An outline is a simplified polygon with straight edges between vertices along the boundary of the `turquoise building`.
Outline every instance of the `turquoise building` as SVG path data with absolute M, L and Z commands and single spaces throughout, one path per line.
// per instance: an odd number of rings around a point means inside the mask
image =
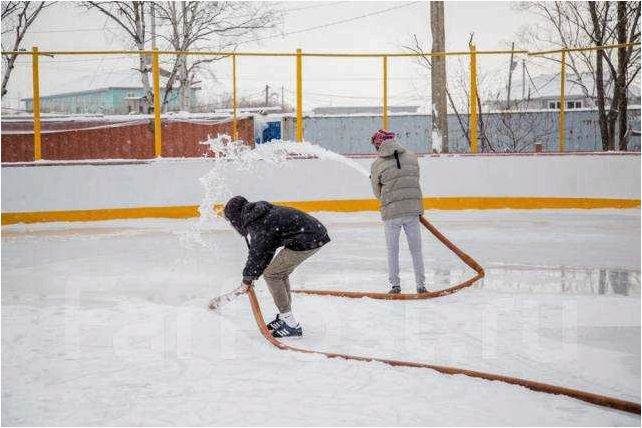
M 141 97 L 145 94 L 142 87 L 106 87 L 101 89 L 72 92 L 44 96 L 40 96 L 40 109 L 42 113 L 89 114 L 128 114 L 133 112 L 142 113 Z M 166 111 L 180 111 L 179 92 L 176 87 L 171 93 Z M 191 88 L 190 104 L 192 112 L 197 104 L 196 92 L 201 88 Z M 25 103 L 25 111 L 33 112 L 33 98 L 26 98 L 21 100 Z M 162 87 L 160 94 L 164 95 L 165 91 Z

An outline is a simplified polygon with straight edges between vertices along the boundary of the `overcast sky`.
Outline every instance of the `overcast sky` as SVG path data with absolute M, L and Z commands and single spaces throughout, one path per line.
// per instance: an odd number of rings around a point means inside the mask
M 414 33 L 430 48 L 429 2 L 363 2 L 359 1 L 309 2 L 272 2 L 273 7 L 285 11 L 279 28 L 271 34 L 277 37 L 244 45 L 238 50 L 286 52 L 299 48 L 311 52 L 400 52 L 410 44 Z M 305 58 L 304 63 L 304 103 L 306 109 L 328 105 L 379 105 L 381 97 L 381 59 L 329 59 Z M 124 48 L 122 37 L 112 23 L 99 13 L 85 10 L 73 3 L 56 4 L 43 13 L 26 39 L 25 47 L 37 46 L 42 50 L 99 50 Z M 529 24 L 533 17 L 525 12 L 519 11 L 509 2 L 483 2 L 449 2 L 445 3 L 446 43 L 448 50 L 466 50 L 470 33 L 474 33 L 478 50 L 508 48 L 521 28 Z M 106 86 L 136 86 L 141 84 L 132 70 L 136 63 L 133 59 L 72 56 L 41 60 L 41 91 L 43 95 L 75 90 L 93 89 Z M 260 99 L 267 83 L 280 98 L 282 86 L 287 102 L 294 103 L 294 58 L 253 58 L 238 59 L 238 84 L 241 95 Z M 391 59 L 389 67 L 390 105 L 426 104 L 429 92 L 427 74 L 411 59 Z M 211 66 L 209 72 L 201 75 L 203 90 L 201 95 L 208 97 L 230 91 L 230 60 L 223 60 Z M 9 101 L 13 107 L 18 99 L 31 96 L 30 60 L 24 56 L 14 72 L 5 105 Z M 509 58 L 480 58 L 478 68 L 491 82 L 506 78 Z M 467 57 L 448 61 L 449 82 L 453 82 L 467 66 Z M 356 18 L 350 22 L 283 36 L 277 35 L 323 25 L 351 18 Z

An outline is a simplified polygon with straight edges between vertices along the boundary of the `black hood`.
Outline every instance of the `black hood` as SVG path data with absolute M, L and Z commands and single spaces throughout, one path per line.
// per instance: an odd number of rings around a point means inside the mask
M 252 203 L 247 203 L 243 208 L 241 215 L 241 222 L 243 230 L 247 230 L 247 227 L 252 223 L 258 220 L 264 216 L 268 213 L 272 206 L 271 204 L 265 201 L 259 201 Z
M 242 210 L 248 203 L 247 199 L 242 196 L 235 196 L 229 200 L 225 206 L 224 211 L 225 217 L 240 234 L 244 236 L 247 235 L 247 231 L 244 231 L 242 224 Z
M 260 201 L 252 203 L 248 202 L 243 196 L 234 196 L 226 205 L 224 211 L 225 216 L 236 230 L 243 236 L 248 235 L 248 226 L 255 221 L 267 214 L 271 207 L 269 203 L 264 201 Z

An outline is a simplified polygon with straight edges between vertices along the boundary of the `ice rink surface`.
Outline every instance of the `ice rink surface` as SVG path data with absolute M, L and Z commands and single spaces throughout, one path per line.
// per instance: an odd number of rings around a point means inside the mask
M 237 287 L 247 251 L 243 239 L 224 226 L 200 234 L 210 247 L 197 244 L 191 231 L 196 220 L 142 220 L 9 226 L 2 229 L 2 425 L 611 425 L 640 426 L 640 417 L 510 385 L 438 373 L 425 369 L 395 368 L 378 363 L 348 362 L 278 350 L 265 341 L 256 327 L 244 295 L 217 314 L 205 310 L 210 298 Z M 402 302 L 296 295 L 293 309 L 304 329 L 304 339 L 294 341 L 295 347 L 454 366 L 546 382 L 640 402 L 640 210 L 502 211 L 426 212 L 432 223 L 485 268 L 487 276 L 474 287 L 440 299 Z M 293 288 L 386 291 L 386 253 L 382 224 L 376 213 L 341 214 L 316 213 L 327 226 L 333 241 L 294 272 Z M 430 289 L 442 289 L 473 274 L 426 231 L 423 242 Z M 414 288 L 409 254 L 402 238 L 402 286 L 407 293 Z M 261 279 L 256 287 L 266 318 L 272 318 L 275 309 Z

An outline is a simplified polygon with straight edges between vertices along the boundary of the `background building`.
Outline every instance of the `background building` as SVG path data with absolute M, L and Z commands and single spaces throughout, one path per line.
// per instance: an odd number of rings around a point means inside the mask
M 312 109 L 313 115 L 324 115 L 347 114 L 382 114 L 382 106 L 329 106 L 327 107 L 319 107 Z M 417 113 L 419 109 L 419 106 L 388 106 L 388 112 L 393 113 Z
M 101 114 L 116 114 L 143 113 L 141 102 L 144 92 L 143 87 L 107 87 L 99 89 L 64 93 L 45 96 L 41 96 L 40 108 L 42 113 Z M 180 109 L 179 91 L 176 89 L 170 94 L 167 111 L 176 111 Z M 191 88 L 190 104 L 193 109 L 198 103 L 196 92 L 201 88 Z M 33 112 L 33 98 L 26 98 L 21 100 L 25 103 L 25 111 Z M 165 90 L 161 88 L 161 96 L 164 96 Z
M 560 84 L 561 80 L 559 74 L 546 74 L 537 76 L 530 79 L 523 79 L 513 78 L 510 96 L 511 109 L 527 110 L 560 109 Z M 579 76 L 569 72 L 566 77 L 565 94 L 566 109 L 596 108 L 597 93 L 594 78 L 591 73 L 584 73 Z M 490 110 L 505 110 L 508 97 L 507 86 L 484 103 Z M 640 86 L 632 82 L 628 89 L 628 105 L 640 105 Z M 613 81 L 605 81 L 605 94 L 612 93 Z M 607 105 L 611 100 L 607 96 Z

